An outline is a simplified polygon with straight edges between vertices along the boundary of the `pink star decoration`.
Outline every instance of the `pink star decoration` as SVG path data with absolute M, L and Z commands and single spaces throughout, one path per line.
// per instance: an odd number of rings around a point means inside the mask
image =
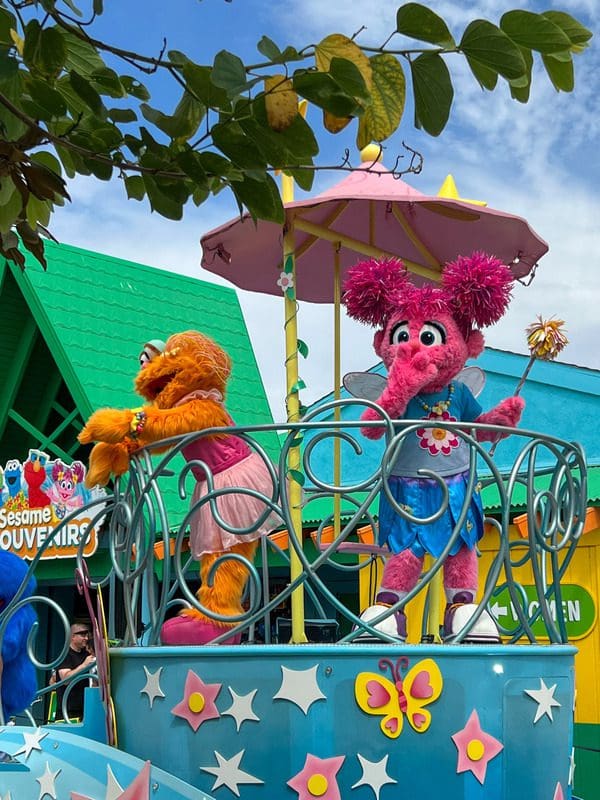
M 482 730 L 477 712 L 473 710 L 464 728 L 451 736 L 458 750 L 458 756 L 457 773 L 465 772 L 470 770 L 481 784 L 484 783 L 488 764 L 503 748 L 502 743 Z
M 149 800 L 149 790 L 151 762 L 147 761 L 141 771 L 123 793 L 117 796 L 116 800 Z M 90 800 L 92 799 L 75 792 L 71 792 L 70 800 Z
M 218 683 L 212 684 L 206 684 L 190 669 L 187 675 L 184 690 L 183 700 L 172 709 L 171 713 L 186 720 L 195 732 L 202 723 L 210 719 L 219 718 L 220 714 L 214 702 L 221 689 L 222 684 Z
M 287 782 L 289 786 L 298 793 L 298 800 L 312 800 L 317 797 L 321 800 L 342 800 L 336 778 L 337 773 L 345 760 L 345 756 L 340 756 L 324 759 L 308 754 L 303 770 Z
M 564 800 L 564 795 L 561 784 L 557 783 L 554 794 L 553 799 L 554 800 Z

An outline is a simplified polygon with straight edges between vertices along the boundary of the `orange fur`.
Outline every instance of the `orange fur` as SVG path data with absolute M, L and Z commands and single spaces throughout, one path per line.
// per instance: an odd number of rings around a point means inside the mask
M 230 425 L 230 418 L 217 397 L 223 396 L 231 367 L 229 357 L 215 342 L 198 332 L 189 331 L 169 337 L 163 353 L 144 364 L 135 380 L 136 391 L 149 402 L 140 409 L 101 409 L 92 414 L 78 438 L 82 444 L 98 442 L 91 451 L 86 481 L 88 485 L 105 484 L 111 475 L 121 475 L 128 469 L 130 454 L 143 447 L 165 439 L 211 428 L 221 428 Z M 235 559 L 224 560 L 216 569 L 210 586 L 208 579 L 210 568 L 224 554 L 217 552 L 202 556 L 201 585 L 197 596 L 204 607 L 223 616 L 239 615 L 242 611 L 241 600 L 248 573 L 246 567 Z M 201 628 L 228 628 L 237 623 L 214 622 L 194 609 L 183 613 Z M 230 549 L 252 562 L 258 543 L 242 541 Z M 144 411 L 139 430 L 135 429 L 137 411 Z
M 157 441 L 209 428 L 223 427 L 229 425 L 229 417 L 221 404 L 212 399 L 193 399 L 176 406 L 188 393 L 197 390 L 209 391 L 216 388 L 223 395 L 230 370 L 229 357 L 216 343 L 198 332 L 190 331 L 169 337 L 164 353 L 154 359 L 141 369 L 135 381 L 136 388 L 141 395 L 154 402 L 141 407 L 146 415 L 143 431 L 133 436 L 131 427 L 136 409 L 99 409 L 91 415 L 78 437 L 82 444 L 96 442 L 122 446 L 117 456 L 102 448 L 94 448 L 90 455 L 86 485 L 106 484 L 111 476 L 122 474 L 128 469 L 129 453 Z M 118 472 L 113 467 L 113 463 L 118 466 Z
M 211 611 L 227 616 L 239 615 L 242 611 L 241 598 L 241 589 L 245 584 L 248 573 L 247 568 L 240 562 L 234 559 L 222 561 L 215 571 L 212 586 L 209 586 L 208 577 L 213 564 L 224 554 L 220 553 L 206 554 L 202 557 L 200 575 L 202 584 L 196 595 L 203 606 Z M 243 542 L 234 546 L 227 552 L 241 555 L 252 563 L 258 544 L 257 540 L 250 542 Z M 181 613 L 203 619 L 210 619 L 195 609 L 188 609 Z M 227 628 L 237 624 L 210 620 L 214 624 Z

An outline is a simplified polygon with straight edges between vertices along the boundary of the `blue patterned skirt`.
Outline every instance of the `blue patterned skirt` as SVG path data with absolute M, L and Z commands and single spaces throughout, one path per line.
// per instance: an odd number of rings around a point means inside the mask
M 390 476 L 388 480 L 390 491 L 396 502 L 417 520 L 413 521 L 402 518 L 391 505 L 385 493 L 380 493 L 379 522 L 379 545 L 387 544 L 391 552 L 396 553 L 410 548 L 416 556 L 422 557 L 426 552 L 437 558 L 448 542 L 462 511 L 466 498 L 469 473 L 464 472 L 443 478 L 448 490 L 449 496 L 448 507 L 440 518 L 428 524 L 420 524 L 418 520 L 430 517 L 442 506 L 443 491 L 435 480 L 427 479 Z M 483 508 L 478 484 L 469 501 L 466 518 L 457 539 L 450 551 L 450 555 L 455 555 L 463 544 L 472 550 L 483 534 Z

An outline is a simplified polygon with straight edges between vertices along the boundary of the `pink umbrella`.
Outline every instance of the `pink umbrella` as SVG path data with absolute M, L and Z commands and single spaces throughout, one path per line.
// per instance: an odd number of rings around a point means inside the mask
M 365 163 L 330 189 L 312 198 L 285 203 L 286 229 L 293 227 L 295 234 L 296 295 L 298 299 L 321 303 L 333 302 L 332 252 L 338 250 L 341 275 L 362 256 L 394 256 L 402 258 L 409 269 L 426 280 L 436 281 L 443 264 L 459 255 L 468 255 L 475 250 L 486 250 L 510 265 L 516 278 L 525 277 L 548 250 L 548 246 L 521 217 L 452 198 L 423 195 L 378 163 Z M 203 267 L 226 278 L 239 287 L 247 290 L 277 295 L 282 291 L 277 284 L 283 261 L 283 227 L 277 224 L 259 221 L 256 225 L 247 214 L 229 221 L 201 238 Z

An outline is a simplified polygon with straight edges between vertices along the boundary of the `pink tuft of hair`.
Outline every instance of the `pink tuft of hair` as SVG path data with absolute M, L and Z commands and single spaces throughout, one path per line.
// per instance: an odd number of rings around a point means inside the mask
M 381 325 L 396 306 L 395 294 L 406 286 L 408 282 L 406 269 L 402 261 L 398 259 L 387 259 L 381 260 L 370 259 L 359 262 L 348 270 L 344 283 L 342 301 L 345 305 L 349 316 L 364 323 L 374 326 Z
M 484 252 L 476 251 L 469 257 L 460 256 L 445 266 L 442 276 L 442 286 L 454 309 L 453 315 L 462 326 L 469 328 L 473 326 L 480 327 L 487 327 L 498 321 L 504 314 L 510 301 L 514 278 L 509 268 L 497 258 Z

